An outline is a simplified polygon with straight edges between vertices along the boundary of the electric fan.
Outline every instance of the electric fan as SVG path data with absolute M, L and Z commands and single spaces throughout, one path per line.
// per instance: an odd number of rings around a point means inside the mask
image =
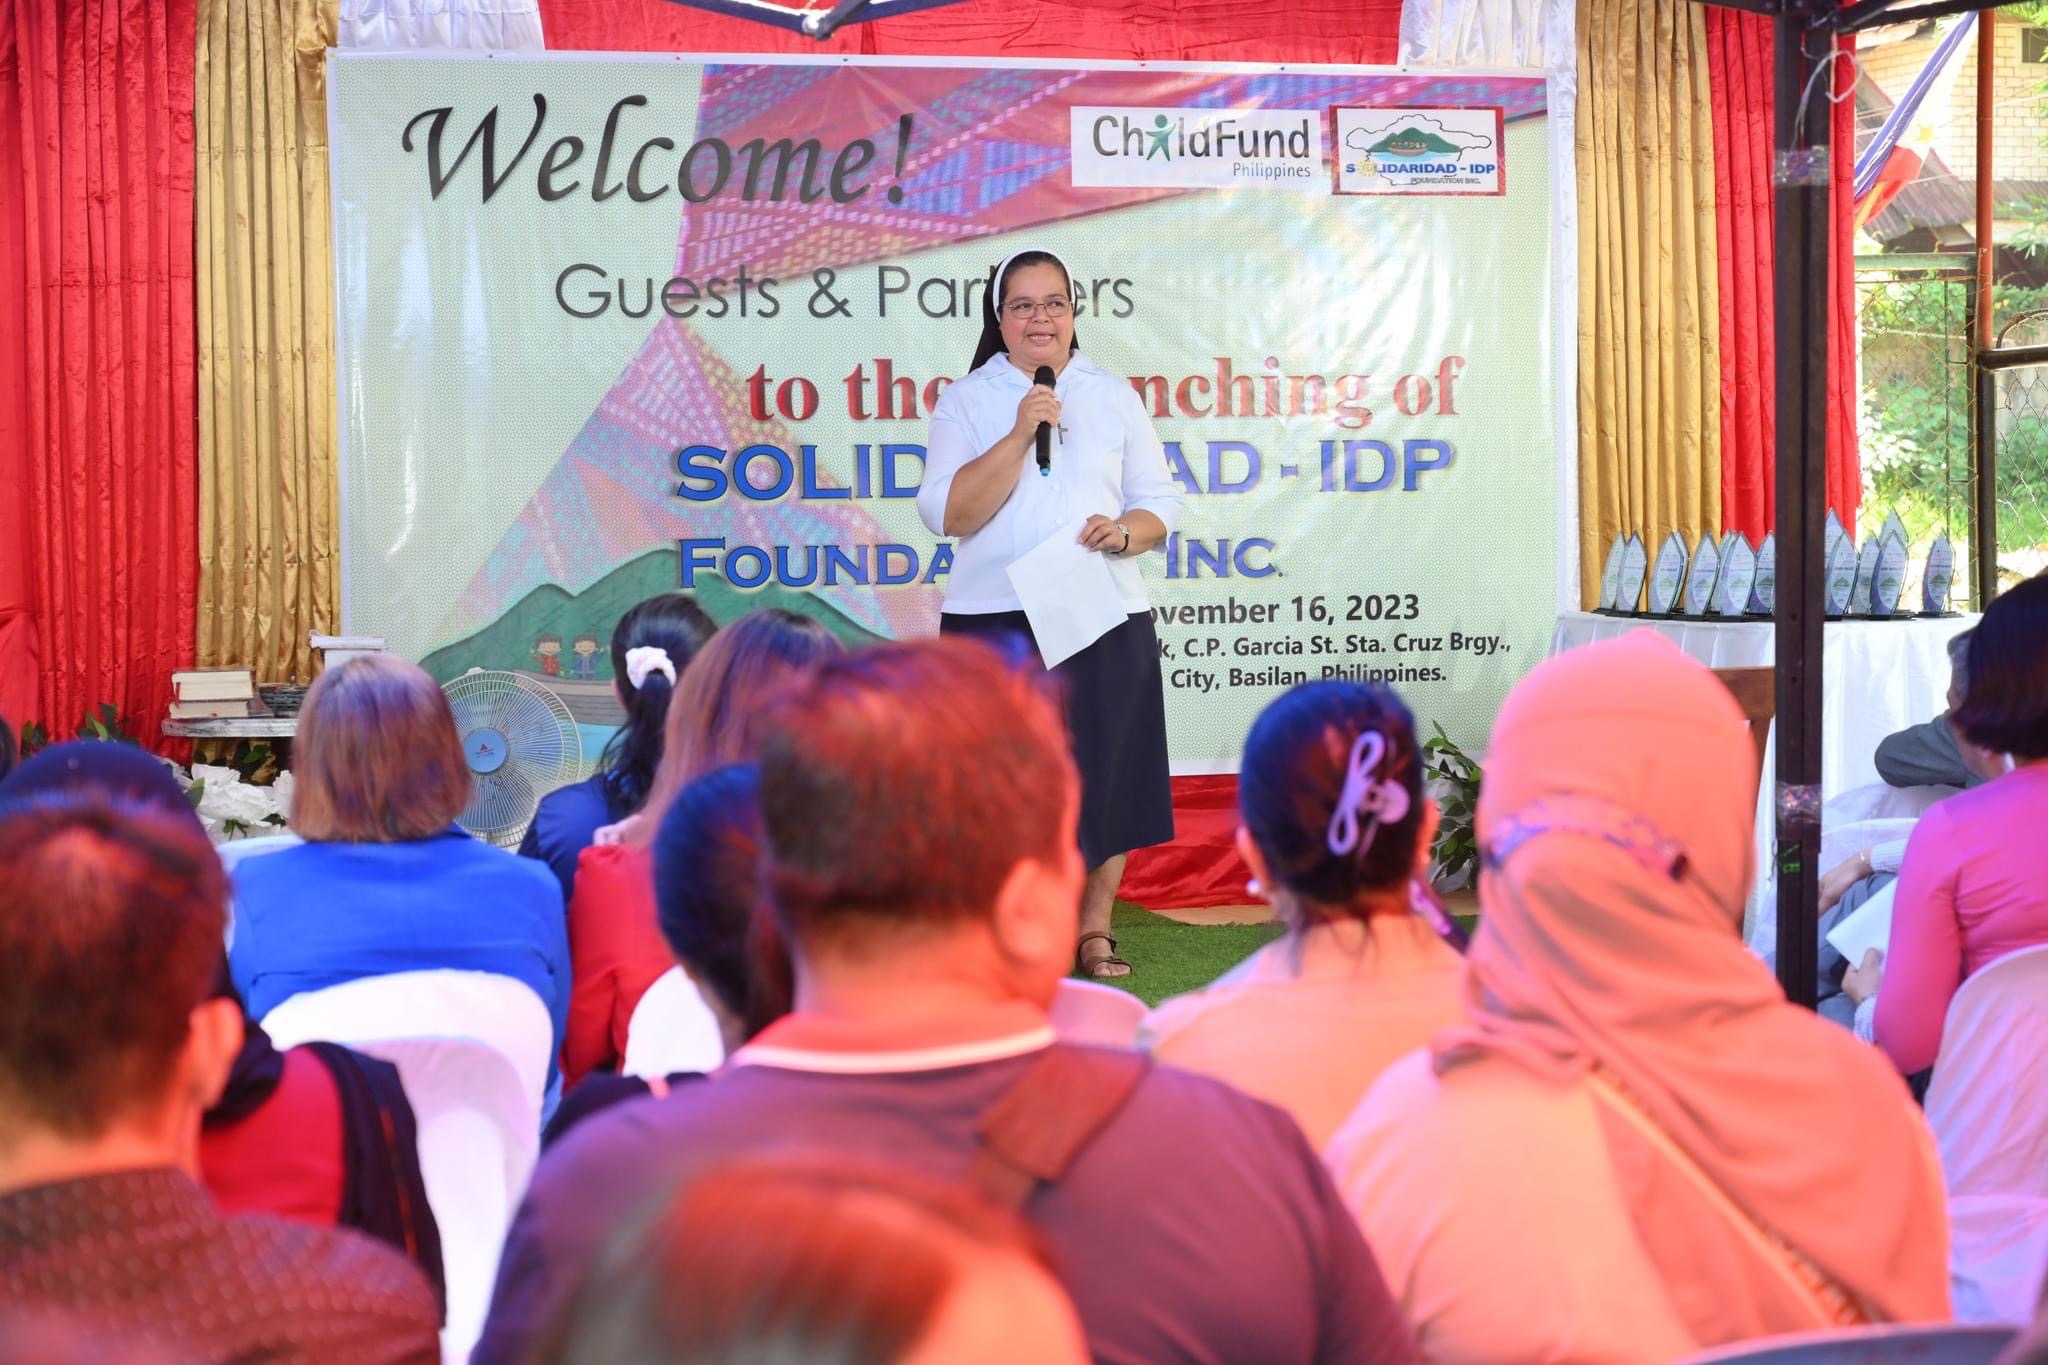
M 583 777 L 581 733 L 565 702 L 552 691 L 513 672 L 474 669 L 444 685 L 473 781 L 473 796 L 458 820 L 465 830 L 500 847 L 517 848 L 544 794 Z

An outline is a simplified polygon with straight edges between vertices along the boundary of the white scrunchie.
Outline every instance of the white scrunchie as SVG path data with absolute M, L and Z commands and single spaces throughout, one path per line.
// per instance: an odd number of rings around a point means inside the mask
M 627 679 L 636 691 L 641 688 L 649 675 L 658 672 L 664 674 L 673 687 L 677 678 L 676 669 L 666 650 L 656 646 L 642 646 L 629 649 L 625 656 Z

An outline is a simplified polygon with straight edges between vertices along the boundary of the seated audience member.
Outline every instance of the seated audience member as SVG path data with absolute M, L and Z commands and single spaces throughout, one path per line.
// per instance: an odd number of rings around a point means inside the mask
M 1048 1244 L 1098 1360 L 1117 1362 L 1408 1360 L 1411 1345 L 1366 1247 L 1296 1125 L 1280 1111 L 1219 1084 L 1126 1053 L 1058 1044 L 1046 1008 L 1071 962 L 1084 872 L 1075 841 L 1079 794 L 1059 712 L 1031 683 L 975 642 L 942 639 L 883 646 L 828 659 L 760 719 L 760 798 L 767 886 L 794 965 L 796 1008 L 735 1053 L 715 1080 L 597 1115 L 543 1159 L 508 1241 L 478 1363 L 520 1360 L 601 1246 L 655 1191 L 736 1155 L 824 1148 L 847 1160 L 882 1162 L 944 1180 L 970 1174 L 978 1188 L 1024 1211 Z
M 136 1339 L 134 1333 L 108 1332 L 77 1315 L 44 1311 L 22 1311 L 0 1302 L 0 1361 L 31 1363 L 35 1365 L 188 1365 L 188 1357 L 173 1355 L 161 1348 Z
M 451 711 L 441 688 L 418 666 L 381 654 L 360 657 L 322 674 L 304 700 L 293 755 L 292 828 L 306 843 L 238 863 L 230 963 L 236 987 L 258 1020 L 291 996 L 372 976 L 448 968 L 501 975 L 529 985 L 547 1008 L 559 1043 L 567 1010 L 569 970 L 560 888 L 545 867 L 475 839 L 453 823 L 468 801 L 472 782 Z
M 442 1266 L 439 1238 L 419 1168 L 415 1120 L 395 1066 L 326 1042 L 278 1052 L 260 1026 L 243 1017 L 241 1043 L 221 1093 L 205 1113 L 199 1145 L 200 1178 L 218 1207 L 228 1213 L 269 1213 L 319 1225 L 351 1227 L 378 1237 L 411 1255 L 441 1292 Z M 59 793 L 101 796 L 154 809 L 203 832 L 192 807 L 161 761 L 131 745 L 73 741 L 46 749 L 0 784 L 0 799 L 11 803 Z M 231 985 L 224 950 L 219 954 L 213 997 L 243 1009 Z
M 1931 721 L 1898 732 L 1879 744 L 1877 768 L 1887 784 L 1897 787 L 1920 786 L 1972 787 L 1998 774 L 1994 759 L 1957 737 L 1952 718 L 1968 691 L 1967 651 L 1974 629 L 1954 635 L 1947 646 L 1952 667 L 1947 710 Z M 1887 838 L 1824 870 L 1819 882 L 1818 1011 L 1846 1027 L 1853 1027 L 1859 999 L 1843 993 L 1844 978 L 1852 966 L 1826 938 L 1838 925 L 1895 880 L 1908 843 L 1905 838 Z
M 1477 815 L 1483 917 L 1467 958 L 1466 1021 L 1389 1069 L 1334 1140 L 1327 1156 L 1416 1331 L 1423 1358 L 1441 1361 L 1660 1361 L 1748 1338 L 1867 1321 L 1946 1320 L 1949 1300 L 1943 1184 L 1933 1143 L 1900 1078 L 1844 1031 L 1791 1004 L 1738 937 L 1753 860 L 1754 760 L 1741 713 L 1723 685 L 1669 642 L 1646 631 L 1567 652 L 1537 667 L 1512 691 L 1495 723 Z
M 183 1360 L 438 1361 L 437 1307 L 424 1277 L 396 1251 L 354 1233 L 219 1211 L 197 1180 L 201 1115 L 219 1097 L 242 1042 L 240 1008 L 214 994 L 228 896 L 217 856 L 194 819 L 103 796 L 64 791 L 0 804 L 0 1302 L 12 1310 L 63 1313 L 99 1332 L 138 1338 Z
M 1265 708 L 1248 736 L 1240 765 L 1238 847 L 1253 875 L 1253 894 L 1270 898 L 1289 931 L 1204 990 L 1164 1003 L 1147 1020 L 1140 1039 L 1161 1060 L 1217 1078 L 1288 1110 L 1319 1150 L 1386 1067 L 1461 1016 L 1462 960 L 1411 907 L 1410 880 L 1426 873 L 1438 812 L 1422 794 L 1420 758 L 1408 709 L 1382 686 L 1328 680 L 1299 685 Z
M 609 741 L 599 761 L 599 771 L 586 780 L 552 791 L 542 798 L 518 852 L 545 862 L 560 881 L 565 903 L 572 897 L 578 857 L 591 843 L 596 830 L 626 820 L 646 803 L 661 759 L 667 715 L 679 679 L 717 626 L 689 594 L 671 591 L 641 601 L 618 621 L 611 640 L 612 683 L 625 712 L 625 721 Z
M 666 812 L 654 843 L 655 896 L 660 933 L 718 1021 L 728 1055 L 789 1009 L 791 986 L 787 955 L 758 894 L 759 837 L 758 772 L 754 765 L 734 765 L 707 773 L 684 786 Z M 695 1073 L 676 1073 L 651 1080 L 593 1072 L 568 1093 L 548 1127 L 545 1141 L 550 1144 L 591 1114 L 624 1100 L 652 1093 L 660 1097 Z
M 1934 1065 L 1947 1009 L 1963 979 L 2009 952 L 2048 942 L 2048 863 L 2040 847 L 2048 824 L 2048 573 L 2019 584 L 1994 600 L 1971 636 L 1968 694 L 1953 718 L 1964 742 L 1999 757 L 2002 777 L 1934 805 L 1914 826 L 1896 886 L 1890 942 L 1881 959 L 1873 949 L 1862 969 L 1859 990 L 1878 995 L 1874 1007 L 1874 1038 L 1903 1074 L 1911 1075 Z
M 1958 737 L 1954 718 L 1968 692 L 1967 652 L 1975 628 L 1953 635 L 1947 646 L 1952 672 L 1946 710 L 1932 719 L 1892 734 L 1879 743 L 1874 760 L 1878 775 L 1891 787 L 1940 786 L 1967 788 L 1979 785 L 1990 777 L 1974 765 Z
M 545 1365 L 608 1365 L 623 1361 L 688 1361 L 698 1365 L 745 1365 L 767 1361 L 841 1362 L 851 1365 L 1082 1365 L 1089 1357 L 1074 1310 L 1028 1231 L 1015 1217 L 963 1190 L 936 1185 L 884 1168 L 861 1169 L 823 1162 L 755 1162 L 714 1170 L 687 1183 L 648 1220 L 619 1237 L 596 1263 L 540 1360 Z
M 723 627 L 705 646 L 683 678 L 670 709 L 662 763 L 644 810 L 627 821 L 619 842 L 597 844 L 583 852 L 568 919 L 575 982 L 563 1059 L 565 1084 L 572 1086 L 591 1071 L 615 1068 L 623 1057 L 631 1015 L 645 991 L 676 963 L 655 922 L 651 843 L 680 787 L 704 770 L 751 757 L 750 717 L 781 683 L 797 677 L 841 646 L 817 620 L 774 608 L 752 613 Z

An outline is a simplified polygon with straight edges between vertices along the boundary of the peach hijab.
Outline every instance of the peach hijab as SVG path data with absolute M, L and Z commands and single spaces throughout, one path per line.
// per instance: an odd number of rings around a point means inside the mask
M 1481 881 L 1482 925 L 1468 958 L 1467 1023 L 1435 1044 L 1438 1072 L 1487 1054 L 1564 1081 L 1594 1071 L 1630 1104 L 1598 1104 L 1607 1149 L 1642 1244 L 1698 1341 L 1711 1344 L 1816 1326 L 1816 1301 L 1831 1321 L 1948 1319 L 1947 1214 L 1933 1143 L 1900 1078 L 1874 1048 L 1785 999 L 1772 974 L 1740 943 L 1740 919 L 1753 868 L 1752 827 L 1757 774 L 1742 715 L 1718 679 L 1657 634 L 1640 631 L 1551 658 L 1512 692 L 1495 724 L 1476 821 L 1488 864 Z M 1669 1149 L 1677 1148 L 1720 1200 Z

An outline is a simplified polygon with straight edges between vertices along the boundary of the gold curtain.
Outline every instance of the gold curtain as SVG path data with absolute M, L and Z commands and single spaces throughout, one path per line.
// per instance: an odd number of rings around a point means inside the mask
M 1712 124 L 1704 8 L 1688 0 L 1578 0 L 1578 88 L 1576 154 L 1580 233 L 1579 385 L 1582 602 L 1596 604 L 1606 552 L 1616 534 L 1641 533 L 1652 556 L 1670 530 L 1684 531 L 1689 541 L 1720 532 L 1719 320 Z
M 307 634 L 338 624 L 338 484 L 324 56 L 335 35 L 337 0 L 202 0 L 197 33 L 196 185 L 200 585 L 196 651 L 202 665 L 250 665 L 260 680 L 309 680 L 314 672 Z

